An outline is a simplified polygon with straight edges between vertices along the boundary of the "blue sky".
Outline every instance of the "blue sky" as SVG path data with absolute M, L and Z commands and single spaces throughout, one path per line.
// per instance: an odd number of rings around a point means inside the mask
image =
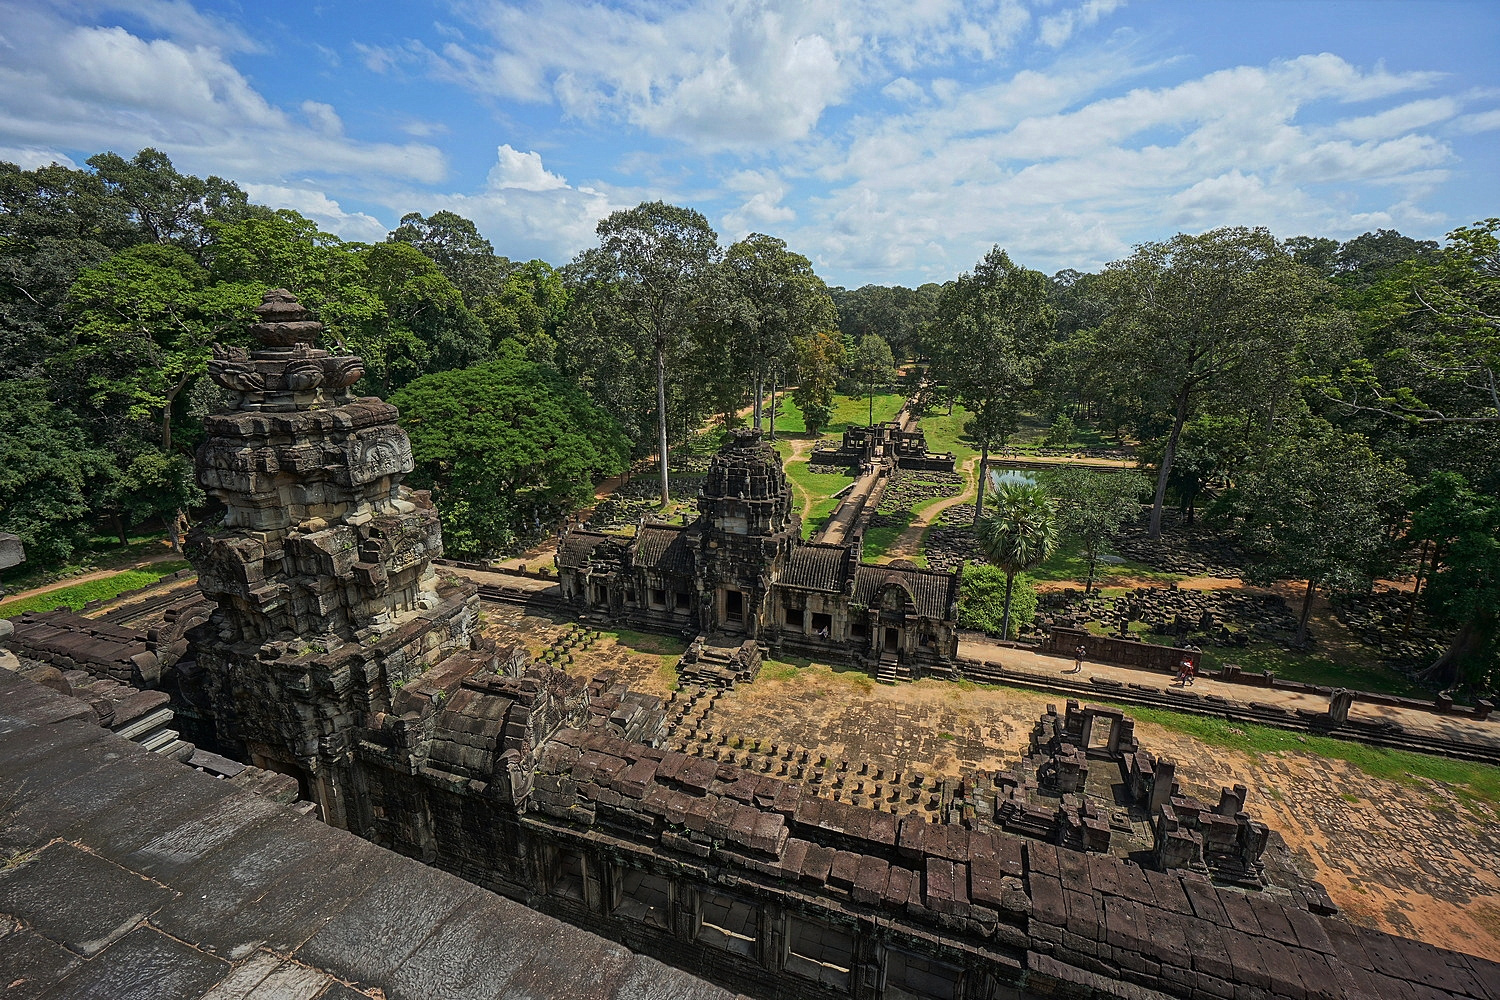
M 610 211 L 656 197 L 700 209 L 727 243 L 757 230 L 782 237 L 833 284 L 916 283 L 953 278 L 997 243 L 1028 267 L 1095 269 L 1141 242 L 1224 225 L 1268 225 L 1276 234 L 1348 237 L 1381 227 L 1428 239 L 1500 211 L 1495 194 L 1500 135 L 1500 3 L 1390 0 L 1179 0 L 920 0 L 582 3 L 569 0 L 451 0 L 442 3 L 249 0 L 0 0 L 0 157 L 26 166 L 157 146 L 183 170 L 235 179 L 259 202 L 297 209 L 347 239 L 380 240 L 405 212 L 448 209 L 473 218 L 501 254 L 562 264 L 591 241 L 595 222 Z

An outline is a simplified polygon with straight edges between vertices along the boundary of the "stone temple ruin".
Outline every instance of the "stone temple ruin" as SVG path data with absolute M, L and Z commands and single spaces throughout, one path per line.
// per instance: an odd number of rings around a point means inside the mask
M 974 825 L 1037 838 L 1075 850 L 1119 854 L 1122 840 L 1127 849 L 1145 826 L 1150 832 L 1149 851 L 1130 852 L 1160 871 L 1184 869 L 1211 875 L 1215 881 L 1257 890 L 1268 884 L 1262 859 L 1269 841 L 1269 830 L 1243 812 L 1248 790 L 1242 785 L 1222 790 L 1219 803 L 1211 809 L 1184 793 L 1175 779 L 1175 764 L 1141 748 L 1134 735 L 1134 721 L 1118 709 L 1069 701 L 1060 716 L 1051 705 L 1032 730 L 1028 752 L 1014 771 L 974 776 L 967 796 Z M 1298 890 L 1310 895 L 1319 912 L 1334 912 L 1320 889 L 1308 885 Z
M 1253 880 L 1256 825 L 1243 818 L 1240 788 L 1210 810 L 1181 795 L 1169 766 L 1141 752 L 1125 716 L 1075 705 L 1040 720 L 1023 771 L 975 782 L 939 823 L 816 796 L 799 784 L 734 763 L 661 748 L 664 707 L 601 676 L 590 682 L 530 663 L 523 649 L 498 649 L 478 636 L 474 587 L 433 571 L 441 530 L 430 502 L 401 485 L 411 452 L 388 404 L 349 396 L 360 362 L 316 349 L 317 329 L 286 292 L 270 293 L 262 310 L 258 351 L 216 357 L 213 376 L 239 394 L 234 410 L 210 420 L 198 475 L 226 512 L 194 533 L 189 551 L 213 610 L 187 629 L 188 651 L 155 679 L 171 678 L 171 700 L 214 750 L 286 776 L 326 822 L 726 988 L 756 997 L 958 1000 L 1047 997 L 1495 998 L 1500 964 L 1350 925 L 1303 893 L 1241 888 Z M 742 642 L 785 628 L 804 576 L 797 533 L 780 472 L 757 437 L 744 435 L 722 455 L 692 527 L 630 542 L 569 536 L 570 592 L 581 609 L 622 608 L 630 587 L 643 619 L 729 631 L 737 592 Z M 828 556 L 827 598 L 872 627 L 920 630 L 942 621 L 948 605 L 925 605 L 899 572 L 861 590 L 857 550 Z M 1079 800 L 1110 767 L 1151 812 L 1161 840 L 1144 861 L 1070 848 L 1101 846 L 1103 815 Z M 377 874 L 348 912 L 381 911 L 389 940 L 360 937 L 361 962 L 394 970 L 384 952 L 447 933 L 444 922 L 411 918 L 432 905 L 410 881 L 388 896 Z M 521 960 L 505 925 L 450 972 Z M 34 747 L 0 762 L 0 783 L 35 758 Z M 1047 830 L 1036 807 L 1044 789 L 1059 796 Z M 529 983 L 531 995 L 567 995 L 550 977 Z M 398 870 L 363 858 L 340 871 Z M 17 738 L 0 706 L 0 741 Z M 675 981 L 661 995 L 703 995 Z M 32 671 L 51 647 L 30 645 Z M 188 847 L 171 864 L 190 868 Z
M 698 500 L 699 516 L 686 527 L 645 521 L 631 539 L 575 527 L 560 541 L 557 563 L 563 598 L 579 609 L 638 626 L 704 634 L 704 647 L 713 648 L 718 637 L 746 637 L 775 651 L 869 664 L 875 673 L 908 680 L 927 672 L 949 677 L 957 650 L 958 575 L 919 569 L 912 565 L 862 564 L 858 536 L 837 544 L 800 542 L 800 519 L 793 511 L 791 488 L 774 449 L 754 430 L 736 431 L 712 461 Z
M 955 457 L 951 452 L 933 453 L 927 450 L 925 435 L 919 427 L 908 427 L 898 420 L 873 425 L 853 426 L 846 429 L 837 450 L 817 448 L 809 460 L 814 464 L 865 467 L 891 461 L 899 469 L 954 473 Z

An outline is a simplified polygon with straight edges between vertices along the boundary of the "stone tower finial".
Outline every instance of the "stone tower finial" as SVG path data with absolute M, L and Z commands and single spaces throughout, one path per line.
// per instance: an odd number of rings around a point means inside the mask
M 318 409 L 349 402 L 348 389 L 364 375 L 363 359 L 352 355 L 335 356 L 315 347 L 324 328 L 289 290 L 277 288 L 267 291 L 254 311 L 258 321 L 249 327 L 261 346 L 252 352 L 216 345 L 207 370 L 215 382 L 237 393 L 232 409 L 279 411 Z
M 269 290 L 265 293 L 261 304 L 254 309 L 259 321 L 250 327 L 250 331 L 266 348 L 288 348 L 300 343 L 316 345 L 323 330 L 323 323 L 310 319 L 310 314 L 290 291 L 278 288 Z

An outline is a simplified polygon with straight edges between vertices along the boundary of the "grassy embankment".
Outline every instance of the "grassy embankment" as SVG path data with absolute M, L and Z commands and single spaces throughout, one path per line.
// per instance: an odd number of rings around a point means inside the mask
M 188 563 L 182 559 L 154 563 L 144 568 L 121 571 L 108 577 L 97 579 L 31 596 L 0 602 L 0 617 L 16 617 L 27 611 L 48 611 L 63 607 L 78 611 L 92 600 L 110 600 L 124 592 L 140 588 L 156 582 L 166 576 L 188 567 Z
M 1140 722 L 1152 723 L 1189 736 L 1209 746 L 1238 751 L 1256 758 L 1277 753 L 1304 753 L 1347 762 L 1374 777 L 1406 785 L 1428 780 L 1451 786 L 1461 798 L 1475 803 L 1500 804 L 1500 767 L 1408 751 L 1388 749 L 1342 739 L 1311 735 L 1264 725 L 1228 720 L 1220 717 L 1191 714 L 1095 699 L 1098 703 L 1115 705 Z M 959 681 L 961 685 L 1020 695 L 1026 692 L 999 685 L 978 685 Z

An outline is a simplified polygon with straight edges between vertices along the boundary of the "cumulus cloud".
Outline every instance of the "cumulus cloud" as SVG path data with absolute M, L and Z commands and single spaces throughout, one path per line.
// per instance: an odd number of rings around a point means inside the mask
M 0 142 L 24 148 L 134 151 L 148 145 L 166 150 L 186 169 L 223 174 L 243 181 L 268 183 L 295 171 L 435 182 L 446 174 L 446 160 L 436 147 L 419 143 L 362 142 L 346 137 L 337 112 L 329 105 L 308 100 L 292 113 L 267 101 L 215 46 L 171 38 L 145 38 L 119 26 L 75 25 L 61 19 L 53 9 L 10 3 L 8 34 L 26 41 L 0 53 Z M 139 8 L 164 21 L 179 5 L 159 2 Z M 190 38 L 199 36 L 202 25 L 183 17 Z
M 1066 69 L 1027 70 L 988 87 L 957 92 L 932 113 L 891 116 L 860 122 L 845 147 L 820 146 L 821 161 L 810 166 L 833 184 L 799 221 L 823 260 L 895 274 L 914 268 L 937 280 L 971 264 L 994 242 L 1007 246 L 1025 263 L 1045 268 L 1101 265 L 1166 227 L 1195 230 L 1230 224 L 1267 224 L 1281 231 L 1356 235 L 1361 220 L 1349 198 L 1329 194 L 1340 187 L 1386 185 L 1398 189 L 1397 204 L 1384 215 L 1411 220 L 1413 198 L 1441 181 L 1455 156 L 1448 142 L 1423 130 L 1453 118 L 1462 104 L 1449 98 L 1424 98 L 1314 126 L 1303 120 L 1356 102 L 1407 95 L 1433 86 L 1435 74 L 1362 70 L 1335 56 L 1325 54 L 1217 71 L 1167 87 L 1136 88 L 1114 96 L 1136 70 L 1129 61 L 1096 63 L 1086 74 Z
M 465 9 L 489 38 L 488 45 L 450 42 L 431 55 L 437 71 L 486 95 L 528 102 L 553 103 L 578 121 L 613 116 L 655 135 L 678 139 L 706 149 L 741 149 L 800 140 L 810 136 L 828 108 L 843 101 L 854 88 L 892 67 L 900 70 L 960 55 L 988 60 L 1012 46 L 1030 16 L 1016 0 L 963 3 L 945 0 L 915 5 L 897 0 L 843 0 L 814 4 L 785 0 L 756 3 L 722 0 L 686 5 L 649 0 L 624 9 L 568 0 L 529 0 L 520 4 L 492 0 Z
M 315 188 L 268 184 L 247 183 L 243 186 L 252 201 L 276 209 L 290 209 L 317 223 L 321 229 L 347 240 L 363 242 L 375 242 L 385 239 L 390 227 L 371 215 L 361 212 L 347 212 L 337 201 Z
M 505 143 L 497 148 L 497 162 L 488 174 L 488 184 L 493 190 L 516 189 L 536 192 L 568 187 L 567 182 L 560 176 L 545 170 L 540 156 L 536 151 L 520 152 Z

